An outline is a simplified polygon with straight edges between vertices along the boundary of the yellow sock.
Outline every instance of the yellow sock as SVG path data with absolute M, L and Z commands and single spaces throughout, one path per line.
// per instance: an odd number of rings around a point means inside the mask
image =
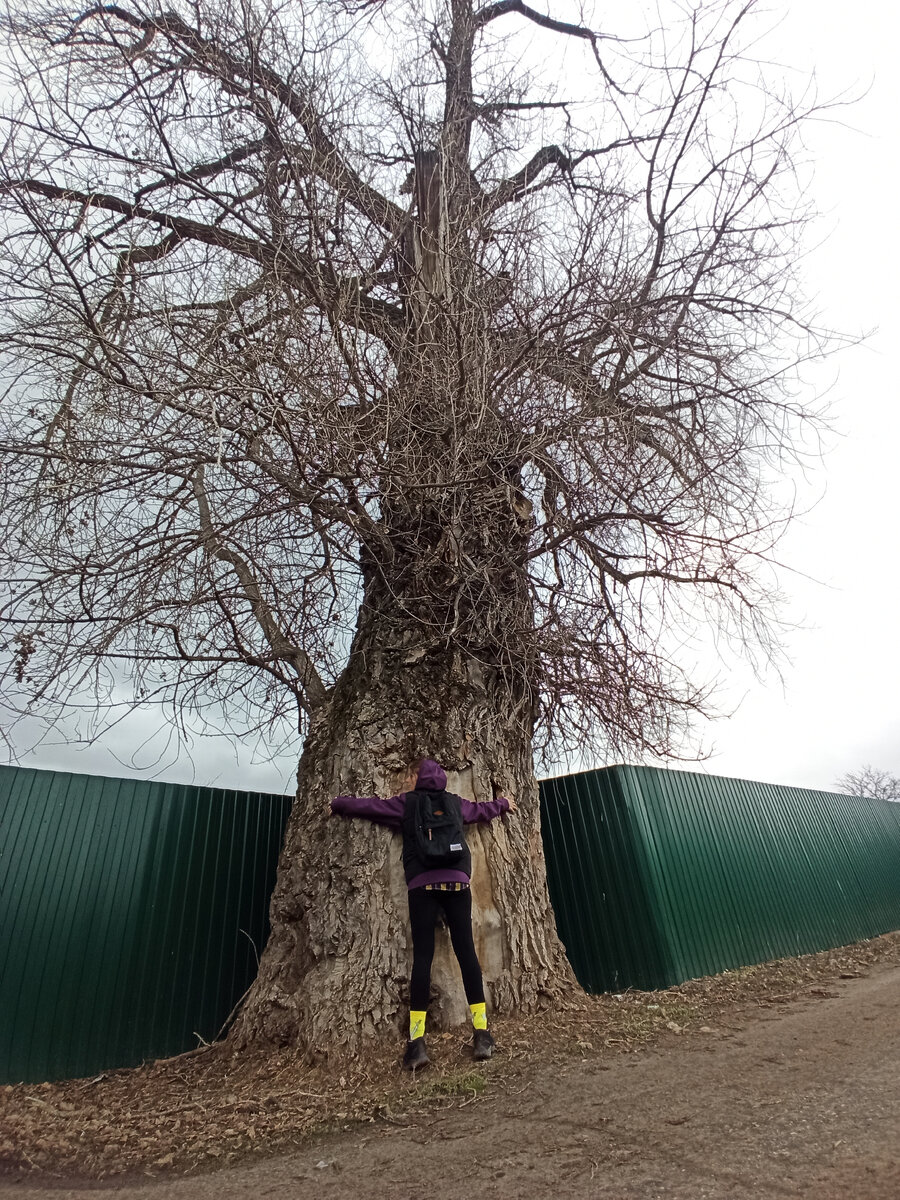
M 487 1030 L 486 1005 L 484 1002 L 469 1005 L 472 1016 L 472 1023 L 475 1030 Z
M 412 1041 L 424 1036 L 426 1017 L 426 1011 L 414 1010 L 410 1010 L 410 1027 L 409 1040 Z

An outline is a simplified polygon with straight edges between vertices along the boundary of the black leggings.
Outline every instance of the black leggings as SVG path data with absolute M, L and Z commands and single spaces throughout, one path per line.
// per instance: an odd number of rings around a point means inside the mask
M 469 1005 L 484 1002 L 482 975 L 473 940 L 471 916 L 471 894 L 469 888 L 459 891 L 439 891 L 418 887 L 408 891 L 409 908 L 413 947 L 413 963 L 410 988 L 410 1009 L 423 1012 L 428 1006 L 436 924 L 439 911 L 443 911 L 450 935 L 452 946 L 461 969 L 465 992 Z

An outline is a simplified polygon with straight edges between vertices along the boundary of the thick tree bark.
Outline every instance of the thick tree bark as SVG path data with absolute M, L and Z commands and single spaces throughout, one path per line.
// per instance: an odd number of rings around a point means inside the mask
M 262 959 L 259 977 L 233 1034 L 238 1043 L 296 1044 L 313 1052 L 349 1048 L 380 1033 L 398 1034 L 406 1015 L 411 954 L 399 835 L 365 821 L 328 816 L 327 803 L 335 794 L 394 794 L 399 790 L 403 765 L 426 751 L 448 766 L 449 787 L 474 800 L 489 799 L 492 782 L 519 799 L 519 813 L 467 831 L 473 854 L 473 905 L 475 936 L 491 1009 L 531 1011 L 572 983 L 547 896 L 535 785 L 528 742 L 516 733 L 480 682 L 473 688 L 470 670 L 460 662 L 458 679 L 407 670 L 400 677 L 384 671 L 378 655 L 360 650 L 303 752 L 297 798 L 288 829 L 271 907 L 272 933 Z M 435 961 L 431 1014 L 444 1027 L 461 1022 L 467 1016 L 458 969 L 442 932 Z
M 406 1016 L 411 952 L 399 836 L 369 822 L 329 816 L 328 802 L 336 794 L 397 794 L 410 764 L 423 754 L 438 759 L 447 767 L 450 788 L 476 801 L 490 799 L 493 788 L 517 798 L 519 811 L 482 827 L 472 827 L 474 930 L 491 1010 L 531 1011 L 572 986 L 573 979 L 557 935 L 547 892 L 531 748 L 531 705 L 520 664 L 491 662 L 485 640 L 496 639 L 496 625 L 520 625 L 526 607 L 514 586 L 507 611 L 484 614 L 480 648 L 472 645 L 478 614 L 469 613 L 467 639 L 442 640 L 429 632 L 437 623 L 434 591 L 447 563 L 447 540 L 435 531 L 446 552 L 435 557 L 430 589 L 411 565 L 422 562 L 425 505 L 414 504 L 393 512 L 392 544 L 405 544 L 400 526 L 416 516 L 416 542 L 406 563 L 398 552 L 389 570 L 370 564 L 358 628 L 347 669 L 314 722 L 300 764 L 297 800 L 290 820 L 271 907 L 272 931 L 257 981 L 232 1034 L 236 1043 L 293 1044 L 313 1053 L 355 1049 L 372 1036 L 400 1033 Z M 467 1015 L 458 969 L 442 930 L 435 959 L 431 1015 L 443 1027 L 462 1022 Z M 466 624 L 459 588 L 446 586 L 441 603 Z M 493 486 L 493 502 L 506 504 L 508 533 L 519 523 L 504 487 Z M 480 535 L 482 525 L 473 521 L 468 536 Z

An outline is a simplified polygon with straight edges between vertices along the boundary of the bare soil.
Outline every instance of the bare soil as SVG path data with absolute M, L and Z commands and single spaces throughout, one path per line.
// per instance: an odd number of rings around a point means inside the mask
M 462 1195 L 496 1200 L 563 1195 L 614 1200 L 766 1200 L 770 1197 L 826 1200 L 900 1200 L 900 936 L 899 932 L 836 951 L 735 971 L 661 992 L 587 998 L 571 1010 L 524 1021 L 494 1023 L 502 1054 L 476 1070 L 456 1034 L 430 1039 L 435 1065 L 414 1080 L 397 1073 L 393 1049 L 342 1065 L 308 1066 L 290 1057 L 234 1058 L 226 1047 L 89 1080 L 0 1088 L 0 1191 L 31 1200 L 84 1200 L 86 1192 L 99 1188 L 126 1200 L 225 1200 L 250 1195 L 322 1200 L 457 1200 Z

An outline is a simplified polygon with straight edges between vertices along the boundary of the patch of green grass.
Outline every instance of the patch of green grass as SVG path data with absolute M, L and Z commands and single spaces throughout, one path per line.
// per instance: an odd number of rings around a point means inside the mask
M 659 1014 L 667 1021 L 673 1021 L 685 1027 L 698 1017 L 697 1006 L 679 1002 L 667 1001 L 660 1005 Z
M 462 1074 L 452 1075 L 432 1080 L 422 1086 L 420 1096 L 460 1096 L 479 1095 L 485 1090 L 486 1080 L 484 1075 L 475 1071 L 470 1071 Z

